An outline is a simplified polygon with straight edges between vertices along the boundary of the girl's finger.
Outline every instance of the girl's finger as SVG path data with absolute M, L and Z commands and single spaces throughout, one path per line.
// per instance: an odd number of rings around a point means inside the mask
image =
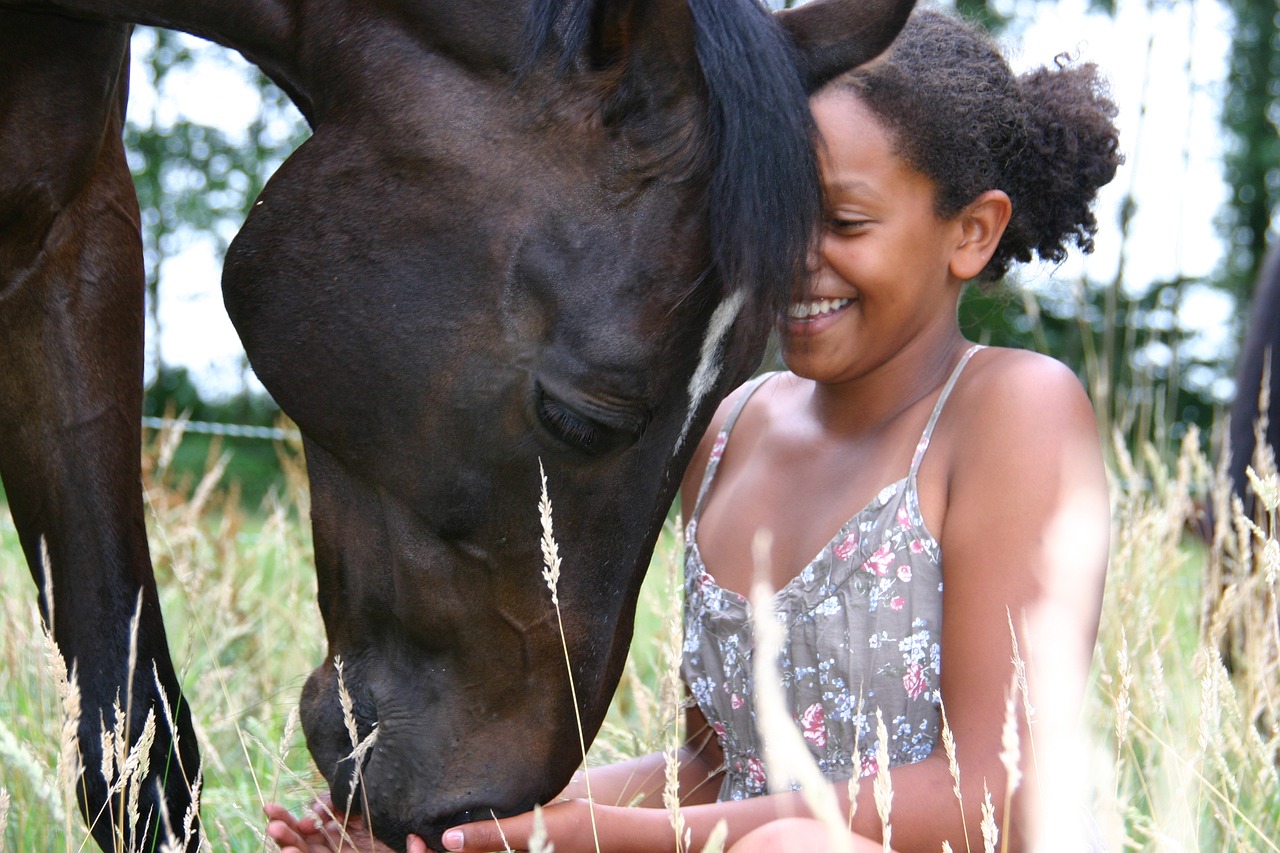
M 520 816 L 497 821 L 483 821 L 450 828 L 442 835 L 442 843 L 447 851 L 467 851 L 467 853 L 487 853 L 506 849 L 521 850 L 526 848 L 527 830 Z
M 307 843 L 306 839 L 301 835 L 286 821 L 278 820 L 271 820 L 267 827 L 267 834 L 283 851 L 291 848 L 306 849 Z

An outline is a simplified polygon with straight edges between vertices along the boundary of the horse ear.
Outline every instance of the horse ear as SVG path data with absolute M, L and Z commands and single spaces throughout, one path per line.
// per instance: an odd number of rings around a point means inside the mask
M 865 0 L 856 4 L 845 0 L 813 0 L 804 5 L 775 12 L 776 18 L 790 36 L 799 54 L 800 70 L 806 89 L 811 93 L 839 74 L 874 58 L 887 48 L 903 27 L 913 8 L 915 0 Z
M 567 73 L 578 57 L 584 57 L 591 68 L 599 70 L 621 65 L 629 58 L 640 25 L 639 20 L 655 0 L 531 0 L 523 35 L 523 57 L 519 67 L 520 74 L 528 74 L 555 41 L 559 42 L 557 73 Z
M 594 71 L 613 72 L 607 79 L 613 81 L 601 92 L 608 92 L 603 115 L 607 125 L 622 116 L 646 114 L 651 107 L 669 104 L 674 92 L 686 92 L 696 72 L 695 27 L 688 0 L 579 0 L 579 15 L 569 20 L 567 44 L 576 44 L 578 53 Z M 580 11 L 589 8 L 589 18 Z
M 591 23 L 591 36 L 589 40 L 589 54 L 592 64 L 597 67 L 607 67 L 615 64 L 627 56 L 635 37 L 638 24 L 637 17 L 643 7 L 650 4 L 642 0 L 606 0 L 596 5 Z

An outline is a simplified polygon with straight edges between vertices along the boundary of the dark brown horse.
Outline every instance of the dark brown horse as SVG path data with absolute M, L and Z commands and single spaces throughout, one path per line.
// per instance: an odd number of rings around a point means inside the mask
M 1254 463 L 1257 440 L 1255 431 L 1260 415 L 1260 392 L 1267 391 L 1270 402 L 1267 425 L 1263 440 L 1272 453 L 1280 453 L 1280 327 L 1280 246 L 1269 252 L 1260 272 L 1249 308 L 1247 329 L 1237 361 L 1235 398 L 1230 408 L 1228 473 L 1234 494 L 1240 497 L 1247 517 L 1255 518 L 1257 497 L 1247 479 L 1246 468 Z
M 0 0 L 0 472 L 48 622 L 83 691 L 81 802 L 103 847 L 122 805 L 101 779 L 99 728 L 120 695 L 135 739 L 149 712 L 160 719 L 138 825 L 124 828 L 130 846 L 186 813 L 199 764 L 195 736 L 170 659 L 146 545 L 139 479 L 143 280 L 137 204 L 121 147 L 130 26 L 136 22 L 183 30 L 239 50 L 289 93 L 314 130 L 263 191 L 224 262 L 224 299 L 257 375 L 305 434 L 319 590 L 330 653 L 306 684 L 301 705 L 308 746 L 340 803 L 352 795 L 380 837 L 400 846 L 410 831 L 436 841 L 443 827 L 471 816 L 520 812 L 558 792 L 581 756 L 553 604 L 540 572 L 539 465 L 545 466 L 563 564 L 558 594 L 586 737 L 600 725 L 630 642 L 634 604 L 649 554 L 694 442 L 720 398 L 755 368 L 776 309 L 787 297 L 821 213 L 805 94 L 836 72 L 875 55 L 894 37 L 911 0 L 822 0 L 773 18 L 750 0 Z M 360 739 L 378 732 L 353 785 L 352 746 L 340 711 L 335 663 L 340 657 Z M 135 670 L 130 673 L 130 623 L 139 608 Z M 172 709 L 173 730 L 157 707 L 162 689 Z

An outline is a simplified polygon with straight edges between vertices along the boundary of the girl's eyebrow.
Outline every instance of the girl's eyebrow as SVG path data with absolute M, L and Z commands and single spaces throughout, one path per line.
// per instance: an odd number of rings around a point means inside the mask
M 852 196 L 876 201 L 882 197 L 870 184 L 862 180 L 856 179 L 843 180 L 838 179 L 831 181 L 825 181 L 823 185 L 825 195 L 839 195 Z

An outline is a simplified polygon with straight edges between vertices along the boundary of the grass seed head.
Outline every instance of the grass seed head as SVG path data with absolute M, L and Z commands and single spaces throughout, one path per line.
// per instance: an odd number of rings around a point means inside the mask
M 879 819 L 881 823 L 884 853 L 891 851 L 891 830 L 890 817 L 893 795 L 888 744 L 888 735 L 881 710 L 877 706 L 876 713 L 877 745 L 876 749 L 877 773 L 873 783 L 873 793 Z
M 561 560 L 558 554 L 558 546 L 553 534 L 552 517 L 552 507 L 549 495 L 546 476 L 541 460 L 539 459 L 541 490 L 540 494 L 539 511 L 542 530 L 541 545 L 544 563 L 542 575 L 551 593 L 553 605 L 558 606 L 558 584 L 561 568 Z
M 984 853 L 995 853 L 999 836 L 999 831 L 996 823 L 994 807 L 990 791 L 984 779 L 984 797 L 981 810 L 982 814 L 981 828 L 984 844 Z
M 1252 490 L 1268 512 L 1275 512 L 1280 506 L 1280 479 L 1275 472 L 1260 477 L 1252 466 L 1247 466 L 1246 475 Z
M 124 780 L 127 797 L 126 813 L 130 826 L 137 827 L 139 823 L 141 794 L 150 768 L 150 751 L 155 738 L 156 728 L 156 718 L 154 710 L 149 708 L 142 732 L 138 740 L 129 751 L 125 764 Z
M 533 812 L 533 822 L 529 842 L 529 853 L 554 853 L 555 848 L 554 844 L 548 840 L 546 829 L 545 820 L 541 806 L 535 805 Z
M 1121 641 L 1116 653 L 1119 679 L 1119 688 L 1115 701 L 1115 710 L 1116 714 L 1115 727 L 1118 752 L 1123 750 L 1126 739 L 1129 721 L 1130 705 L 1130 694 L 1133 676 L 1129 660 L 1127 634 L 1122 626 L 1120 635 Z
M 724 847 L 728 832 L 727 822 L 723 819 L 718 821 L 709 834 L 706 842 L 702 848 L 701 853 L 723 853 Z
M 354 706 L 353 700 L 346 686 L 344 676 L 344 665 L 341 656 L 335 656 L 334 665 L 336 672 L 340 705 L 344 722 L 349 738 L 350 745 L 354 749 L 358 747 L 360 742 L 357 725 L 353 710 Z

